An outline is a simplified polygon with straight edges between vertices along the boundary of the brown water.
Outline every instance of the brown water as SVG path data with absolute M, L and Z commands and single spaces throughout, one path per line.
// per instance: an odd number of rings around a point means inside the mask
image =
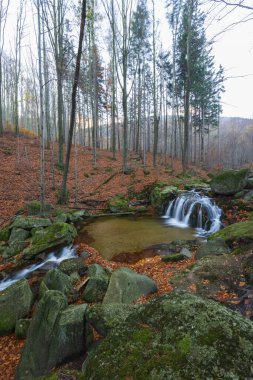
M 127 254 L 131 255 L 137 252 L 139 253 L 154 245 L 166 243 L 167 244 L 176 239 L 194 239 L 195 230 L 188 228 L 182 229 L 174 227 L 166 226 L 163 219 L 159 218 L 143 216 L 144 217 L 119 217 L 105 217 L 85 222 L 79 234 L 79 240 L 86 242 L 91 246 L 100 252 L 100 253 L 105 259 L 110 260 L 121 254 Z

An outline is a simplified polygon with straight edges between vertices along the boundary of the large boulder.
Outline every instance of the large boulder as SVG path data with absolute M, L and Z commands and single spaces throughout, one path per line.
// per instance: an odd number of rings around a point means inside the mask
M 48 271 L 42 281 L 40 288 L 40 295 L 44 295 L 45 291 L 48 290 L 57 290 L 61 292 L 67 296 L 72 296 L 75 292 L 75 291 L 73 287 L 72 282 L 70 277 L 59 270 L 57 269 L 53 269 L 49 271 Z
M 28 331 L 26 343 L 22 352 L 20 361 L 17 367 L 15 379 L 18 380 L 31 380 L 47 373 L 51 368 L 55 366 L 55 358 L 51 357 L 52 338 L 55 332 L 56 326 L 59 320 L 62 311 L 67 308 L 68 303 L 66 298 L 62 292 L 52 290 L 45 293 L 44 297 L 40 300 L 32 320 Z
M 24 254 L 24 259 L 30 259 L 34 257 L 38 254 L 50 248 L 65 244 L 70 244 L 76 236 L 77 232 L 74 226 L 66 223 L 62 223 L 58 222 L 43 229 L 36 230 L 32 238 L 32 247 L 26 250 Z
M 67 307 L 67 301 L 63 294 L 57 291 L 48 291 L 40 302 L 37 309 L 28 332 L 27 339 L 16 374 L 16 379 L 23 379 L 27 380 L 36 378 L 47 373 L 58 364 L 62 363 L 65 360 L 81 353 L 86 349 L 86 331 L 85 312 L 88 305 L 75 305 Z
M 211 256 L 216 256 L 230 253 L 231 251 L 227 244 L 226 244 L 224 240 L 220 239 L 215 239 L 217 240 L 211 240 L 203 243 L 199 248 L 196 253 L 196 257 L 197 259 L 201 259 L 202 257 Z
M 51 219 L 35 217 L 30 216 L 26 217 L 22 216 L 17 216 L 11 226 L 11 228 L 20 228 L 30 230 L 34 228 L 42 228 L 50 226 L 52 224 L 50 220 Z
M 253 220 L 248 221 L 236 223 L 229 226 L 213 234 L 208 237 L 209 240 L 221 239 L 225 241 L 227 243 L 233 243 L 231 242 L 236 241 L 251 242 L 253 239 Z
M 243 169 L 236 171 L 234 170 L 230 170 L 222 172 L 217 175 L 213 176 L 213 177 L 210 183 L 211 188 L 214 193 L 222 195 L 232 195 L 237 193 L 244 189 L 247 184 L 248 177 L 249 173 L 249 169 Z
M 101 266 L 97 264 L 92 264 L 94 265 L 89 266 L 87 274 L 88 274 L 89 279 L 87 284 L 83 292 L 82 297 L 86 302 L 102 302 L 103 299 L 106 293 L 108 286 L 110 277 L 107 270 L 105 269 Z
M 196 296 L 189 294 L 172 293 L 154 300 L 145 305 L 141 305 L 131 313 L 124 323 L 120 322 L 106 337 L 97 348 L 88 357 L 83 366 L 84 379 L 95 380 L 107 379 L 114 380 L 118 379 L 173 380 L 206 379 L 250 379 L 253 375 L 253 325 L 251 321 L 213 301 L 204 300 Z
M 4 257 L 11 257 L 16 255 L 21 252 L 24 248 L 26 248 L 29 243 L 25 240 L 30 236 L 30 232 L 24 229 L 20 228 L 12 228 L 11 233 L 9 239 L 9 245 L 5 250 L 3 256 Z
M 52 337 L 50 348 L 50 366 L 53 367 L 57 364 L 61 363 L 68 358 L 78 355 L 85 351 L 86 345 L 87 343 L 85 314 L 87 307 L 86 303 L 79 305 L 71 305 L 61 312 L 60 317 Z
M 157 291 L 156 285 L 152 279 L 145 275 L 141 275 L 128 268 L 119 268 L 112 273 L 107 291 L 104 298 L 103 302 L 104 304 L 117 303 L 124 303 L 128 304 L 142 296 L 145 296 L 149 294 L 154 293 Z
M 11 286 L 4 290 L 0 292 L 0 335 L 4 335 L 14 331 L 16 323 L 19 319 L 27 316 L 31 309 L 33 299 L 33 295 L 27 280 L 24 279 L 17 282 Z

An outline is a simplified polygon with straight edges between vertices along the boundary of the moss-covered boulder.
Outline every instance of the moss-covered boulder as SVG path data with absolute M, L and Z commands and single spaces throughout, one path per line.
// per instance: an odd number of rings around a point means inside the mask
M 164 202 L 172 196 L 176 195 L 178 192 L 178 188 L 174 186 L 164 186 L 164 184 L 162 184 L 158 183 L 153 189 L 150 194 L 150 201 L 152 206 L 156 208 L 156 210 L 160 213 L 162 213 L 163 209 Z
M 53 368 L 67 359 L 80 354 L 85 351 L 86 347 L 87 329 L 85 317 L 85 312 L 88 305 L 72 305 L 67 307 L 67 302 L 65 297 L 60 292 L 54 291 L 49 291 L 41 300 L 36 311 L 28 332 L 27 339 L 16 374 L 16 379 L 23 379 L 27 380 L 36 378 L 47 373 Z
M 53 269 L 49 271 L 48 271 L 44 277 L 41 284 L 40 289 L 40 295 L 43 296 L 46 290 L 57 290 L 61 292 L 67 296 L 72 296 L 75 292 L 74 287 L 73 289 L 72 281 L 70 277 L 59 270 L 57 269 Z
M 236 223 L 229 226 L 213 234 L 208 237 L 209 240 L 221 239 L 228 243 L 232 243 L 234 241 L 239 241 L 246 242 L 253 241 L 253 220 L 248 221 Z
M 233 170 L 230 170 L 222 172 L 217 175 L 213 176 L 213 177 L 210 183 L 211 188 L 214 193 L 222 195 L 232 195 L 244 189 L 247 184 L 248 177 L 249 171 L 248 169 L 242 169 L 237 171 Z
M 24 279 L 17 282 L 11 286 L 0 292 L 0 335 L 4 335 L 14 331 L 16 323 L 20 318 L 26 317 L 31 309 L 33 299 L 33 295 L 27 280 Z
M 145 296 L 149 294 L 157 292 L 157 287 L 154 281 L 149 277 L 145 275 L 141 275 L 128 268 L 119 268 L 112 273 L 107 291 L 104 298 L 103 302 L 104 304 L 117 303 L 130 303 L 142 296 Z
M 108 201 L 108 207 L 111 213 L 119 213 L 126 212 L 130 211 L 128 204 L 128 200 L 126 199 L 122 196 L 118 195 Z
M 102 302 L 103 299 L 106 293 L 108 286 L 110 277 L 108 271 L 101 266 L 97 264 L 92 264 L 94 265 L 89 266 L 87 274 L 89 278 L 89 280 L 83 292 L 82 297 L 85 301 L 90 303 L 93 302 Z
M 97 304 L 87 308 L 86 313 L 86 319 L 88 323 L 92 325 L 99 334 L 104 337 L 115 327 L 120 324 L 123 323 L 136 307 L 135 305 L 123 304 Z
M 87 342 L 86 330 L 87 330 L 86 322 L 85 318 L 85 314 L 87 307 L 86 303 L 79 305 L 71 305 L 61 312 L 60 316 L 53 334 L 50 346 L 50 366 L 52 367 L 62 362 L 67 359 L 78 355 L 85 351 Z
M 204 242 L 199 248 L 196 253 L 196 257 L 197 259 L 201 259 L 203 257 L 217 255 L 215 256 L 220 255 L 227 254 L 231 252 L 231 250 L 225 242 L 224 240 L 220 239 L 215 239 L 207 242 Z
M 67 308 L 68 303 L 66 298 L 61 292 L 52 290 L 45 293 L 44 297 L 40 301 L 33 316 L 30 327 L 28 331 L 27 338 L 16 372 L 15 380 L 30 380 L 48 373 L 56 364 L 55 359 L 52 357 L 51 352 L 53 341 L 53 337 L 62 311 Z
M 0 241 L 8 241 L 10 236 L 11 231 L 10 227 L 6 227 L 0 230 Z
M 158 380 L 233 379 L 244 379 L 253 377 L 253 326 L 252 322 L 213 301 L 204 300 L 196 296 L 188 294 L 173 293 L 166 296 L 161 297 L 137 308 L 122 324 L 122 322 L 110 332 L 94 352 L 90 354 L 83 366 L 85 378 L 92 380 L 108 379 L 112 380 L 129 378 L 141 380 Z
M 77 232 L 74 226 L 66 223 L 62 223 L 58 222 L 51 225 L 43 229 L 38 229 L 34 234 L 31 241 L 32 247 L 28 249 L 24 252 L 24 258 L 29 259 L 34 257 L 38 254 L 50 248 L 65 244 L 70 244 L 76 236 Z
M 77 210 L 63 209 L 60 209 L 56 210 L 55 222 L 74 223 L 75 223 L 89 216 L 89 213 L 85 210 Z
M 61 262 L 58 268 L 60 270 L 64 273 L 68 275 L 72 275 L 71 274 L 76 272 L 81 276 L 83 276 L 87 271 L 87 265 L 84 264 L 84 259 L 82 258 L 76 257 L 78 258 L 73 258 L 67 259 Z
M 16 322 L 15 330 L 15 334 L 18 339 L 25 339 L 27 336 L 28 329 L 30 325 L 31 321 L 31 319 L 21 319 Z
M 50 226 L 52 224 L 50 220 L 51 219 L 35 217 L 30 216 L 26 217 L 22 216 L 17 216 L 11 225 L 11 228 L 20 228 L 30 230 L 34 228 L 42 228 Z
M 9 243 L 9 245 L 5 250 L 2 256 L 6 258 L 14 256 L 20 253 L 23 249 L 27 247 L 29 243 L 30 242 L 26 241 L 30 235 L 30 232 L 21 228 L 12 228 L 8 243 Z

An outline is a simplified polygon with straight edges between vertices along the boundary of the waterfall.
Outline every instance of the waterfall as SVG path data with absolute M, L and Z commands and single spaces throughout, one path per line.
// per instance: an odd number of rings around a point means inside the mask
M 208 197 L 194 191 L 194 190 L 189 192 L 188 192 L 181 195 L 171 202 L 170 203 L 163 218 L 168 220 L 166 224 L 171 226 L 175 226 L 181 228 L 187 228 L 191 227 L 196 228 L 197 236 L 201 237 L 205 237 L 219 230 L 221 226 L 221 218 L 222 210 L 215 204 L 213 200 Z
M 53 252 L 48 255 L 46 259 L 42 262 L 37 264 L 34 264 L 26 268 L 19 271 L 13 275 L 10 275 L 0 282 L 0 291 L 1 291 L 12 285 L 19 280 L 25 278 L 30 274 L 34 272 L 39 269 L 41 269 L 47 265 L 48 264 L 52 265 L 51 266 L 51 267 L 55 267 L 59 265 L 62 261 L 71 258 L 76 257 L 76 252 L 74 247 L 73 246 L 69 246 L 63 248 L 57 252 Z

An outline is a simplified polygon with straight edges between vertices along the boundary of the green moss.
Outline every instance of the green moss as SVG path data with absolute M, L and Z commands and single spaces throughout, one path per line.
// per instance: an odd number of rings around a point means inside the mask
M 246 186 L 248 177 L 249 169 L 242 169 L 237 171 L 233 170 L 230 170 L 222 172 L 212 178 L 210 185 L 213 191 L 218 194 L 231 195 L 236 193 L 240 191 Z
M 205 301 L 200 298 L 190 294 L 172 293 L 135 308 L 125 321 L 121 323 L 112 330 L 93 353 L 89 357 L 84 367 L 85 378 L 92 380 L 108 379 L 112 380 L 129 378 L 141 380 L 173 379 L 180 380 L 227 379 L 243 379 L 252 377 L 253 353 L 253 327 L 250 321 L 212 301 Z
M 178 254 L 176 253 L 174 254 L 173 254 L 166 256 L 162 257 L 162 261 L 167 262 L 176 262 L 182 260 L 184 260 L 186 257 L 182 254 L 178 253 Z
M 38 229 L 34 234 L 31 241 L 32 247 L 28 249 L 24 252 L 24 258 L 31 258 L 47 249 L 63 244 L 70 244 L 76 236 L 77 232 L 74 226 L 66 223 L 62 223 L 58 222 L 46 228 L 42 229 Z
M 222 239 L 229 243 L 235 241 L 246 240 L 252 241 L 253 239 L 253 220 L 248 221 L 236 223 L 229 226 L 209 236 L 209 240 L 217 239 L 221 238 Z
M 108 206 L 111 212 L 116 213 L 125 212 L 129 211 L 128 202 L 128 200 L 123 198 L 122 195 L 117 195 L 117 196 L 113 198 L 108 201 Z
M 8 241 L 10 236 L 11 231 L 12 230 L 8 227 L 5 228 L 0 230 L 0 241 Z

